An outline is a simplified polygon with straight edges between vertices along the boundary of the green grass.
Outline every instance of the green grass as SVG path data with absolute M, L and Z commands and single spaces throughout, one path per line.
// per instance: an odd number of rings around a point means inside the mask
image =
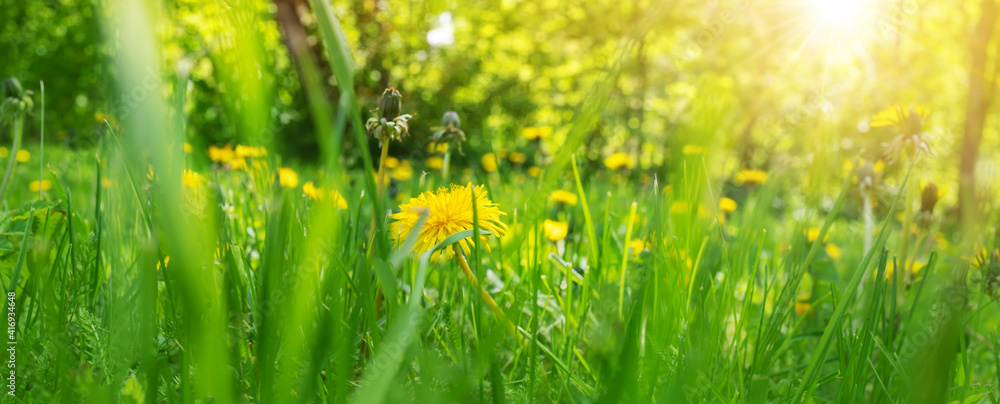
M 412 164 L 428 173 L 394 183 L 398 194 L 376 199 L 375 166 L 361 122 L 365 116 L 351 86 L 340 86 L 342 97 L 334 103 L 318 92 L 308 97 L 322 144 L 322 166 L 299 166 L 271 153 L 236 171 L 208 164 L 204 150 L 183 151 L 184 94 L 149 93 L 117 127 L 107 123 L 98 144 L 78 150 L 46 145 L 44 162 L 34 159 L 16 166 L 0 220 L 2 283 L 16 294 L 17 398 L 4 397 L 5 402 L 487 402 L 494 403 L 601 402 L 1000 402 L 1000 355 L 997 350 L 998 304 L 980 288 L 981 270 L 969 267 L 973 244 L 911 250 L 908 257 L 896 257 L 904 238 L 923 239 L 900 227 L 895 211 L 919 205 L 918 197 L 901 191 L 912 180 L 904 162 L 879 217 L 874 249 L 863 253 L 855 173 L 833 173 L 840 185 L 810 192 L 835 200 L 826 208 L 813 196 L 796 201 L 790 196 L 799 173 L 775 167 L 761 186 L 739 185 L 713 167 L 729 152 L 710 146 L 705 154 L 673 155 L 666 166 L 613 171 L 576 156 L 604 108 L 621 65 L 637 42 L 630 36 L 607 68 L 608 76 L 580 105 L 561 150 L 537 178 L 504 161 L 494 174 L 477 165 L 452 167 L 450 178 L 416 160 Z M 511 230 L 488 251 L 476 241 L 469 266 L 516 329 L 512 336 L 452 259 L 431 263 L 428 254 L 412 253 L 414 231 L 401 246 L 391 240 L 386 212 L 411 197 L 445 184 L 485 184 Z M 131 33 L 116 42 L 122 93 L 143 85 L 145 71 L 157 64 L 156 42 L 141 2 L 112 2 Z M 353 83 L 354 62 L 331 6 L 312 0 L 326 51 L 338 83 Z M 708 92 L 694 107 L 691 136 L 718 137 L 726 107 Z M 315 201 L 302 194 L 305 180 L 344 195 L 348 208 L 339 210 L 329 197 Z M 570 222 L 569 236 L 557 244 L 545 238 L 544 219 Z M 545 200 L 555 188 L 577 193 L 580 203 L 564 207 Z M 275 169 L 289 165 L 299 173 L 298 187 L 281 187 Z M 718 201 L 723 196 L 736 198 L 740 207 L 719 222 Z M 206 181 L 200 186 L 182 185 L 182 169 L 199 171 Z M 35 179 L 50 179 L 52 188 L 37 195 L 27 184 Z M 927 264 L 914 276 L 901 269 L 909 259 Z M 475 227 L 452 236 L 437 249 L 480 231 Z M 245 127 L 261 125 L 252 114 L 259 105 L 247 109 Z M 830 255 L 828 244 L 841 246 L 843 257 Z M 41 145 L 28 144 L 33 157 L 42 155 Z M 776 197 L 794 206 L 775 209 Z M 319 76 L 302 78 L 319 89 Z M 809 228 L 820 229 L 812 242 L 806 235 Z M 260 56 L 245 48 L 247 63 Z M 360 163 L 344 164 L 347 153 Z M 992 246 L 989 235 L 977 241 Z

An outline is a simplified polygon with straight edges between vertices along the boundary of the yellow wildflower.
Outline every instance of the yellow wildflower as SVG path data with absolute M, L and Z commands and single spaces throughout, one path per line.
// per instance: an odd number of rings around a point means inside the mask
M 29 151 L 22 149 L 17 151 L 16 155 L 16 159 L 18 162 L 25 163 L 29 161 L 31 157 L 31 155 Z
M 634 167 L 635 163 L 633 159 L 629 155 L 622 153 L 615 153 L 605 158 L 604 163 L 608 168 L 615 170 L 619 169 L 626 168 L 630 169 Z
M 555 242 L 564 239 L 568 233 L 568 222 L 556 221 L 546 219 L 543 222 L 543 231 L 545 235 L 550 241 Z
M 549 199 L 551 201 L 568 205 L 573 206 L 577 205 L 578 199 L 577 195 L 571 192 L 566 191 L 562 190 L 554 190 L 550 195 Z
M 478 215 L 478 227 L 491 233 L 498 238 L 506 234 L 508 228 L 500 219 L 505 213 L 499 210 L 498 206 L 486 197 L 485 186 L 472 187 L 470 183 L 468 186 L 453 185 L 449 188 L 441 187 L 435 192 L 424 192 L 416 198 L 411 198 L 409 202 L 400 206 L 400 212 L 389 216 L 394 220 L 390 228 L 393 239 L 398 243 L 402 243 L 416 224 L 422 211 L 428 211 L 429 215 L 425 224 L 418 234 L 414 249 L 418 253 L 422 253 L 432 248 L 454 233 L 473 229 L 473 201 Z M 470 237 L 457 242 L 466 255 L 470 252 Z M 489 252 L 488 235 L 481 235 L 482 244 Z M 448 247 L 444 252 L 447 258 L 451 258 L 454 252 Z M 436 262 L 441 253 L 439 249 L 431 258 Z
M 296 172 L 289 168 L 283 167 L 278 170 L 279 181 L 280 185 L 287 188 L 295 188 L 298 184 L 298 177 Z
M 731 213 L 737 209 L 737 204 L 732 198 L 724 197 L 720 199 L 719 205 L 719 209 L 724 212 Z
M 547 127 L 527 127 L 522 130 L 522 136 L 527 139 L 533 141 L 547 138 L 551 136 L 553 132 L 553 128 L 545 126 Z
M 483 168 L 486 172 L 492 173 L 497 171 L 497 163 L 496 156 L 492 153 L 487 153 L 482 156 L 481 160 Z
M 190 188 L 198 188 L 202 186 L 205 181 L 203 177 L 198 173 L 191 170 L 185 169 L 182 173 L 181 181 L 183 186 Z
M 746 169 L 737 173 L 735 177 L 735 181 L 737 184 L 758 185 L 763 184 L 767 179 L 768 174 L 765 171 L 753 169 Z
M 51 189 L 51 180 L 42 180 L 40 181 L 36 180 L 30 182 L 29 187 L 30 192 L 38 192 L 39 190 L 46 191 Z
M 443 169 L 444 165 L 444 161 L 443 158 L 437 156 L 433 156 L 426 159 L 426 164 L 428 168 L 438 170 Z
M 302 185 L 303 194 L 315 201 L 322 200 L 324 195 L 324 191 L 320 188 L 316 187 L 312 181 L 308 181 Z

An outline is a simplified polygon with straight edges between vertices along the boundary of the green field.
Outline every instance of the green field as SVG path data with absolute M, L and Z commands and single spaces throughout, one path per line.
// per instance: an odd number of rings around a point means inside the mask
M 1000 1 L 872 0 L 732 1 L 554 1 L 138 0 L 0 0 L 0 76 L 5 77 L 0 112 L 0 276 L 7 322 L 1 402 L 362 403 L 701 403 L 1000 403 L 1000 99 Z

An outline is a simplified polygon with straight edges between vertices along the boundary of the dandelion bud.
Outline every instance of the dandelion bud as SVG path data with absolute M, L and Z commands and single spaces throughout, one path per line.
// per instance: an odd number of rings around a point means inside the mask
M 4 98 L 14 98 L 21 99 L 23 92 L 21 85 L 17 79 L 13 77 L 9 77 L 4 79 L 2 85 L 2 90 Z
M 396 89 L 389 87 L 382 94 L 379 104 L 379 109 L 381 112 L 381 117 L 390 122 L 399 116 L 401 107 L 401 95 Z
M 460 128 L 460 119 L 456 111 L 448 111 L 442 116 L 441 126 L 445 127 L 449 127 L 457 129 Z
M 923 190 L 921 198 L 921 211 L 923 212 L 932 213 L 935 206 L 938 201 L 939 197 L 939 193 L 938 188 L 934 183 L 927 183 Z

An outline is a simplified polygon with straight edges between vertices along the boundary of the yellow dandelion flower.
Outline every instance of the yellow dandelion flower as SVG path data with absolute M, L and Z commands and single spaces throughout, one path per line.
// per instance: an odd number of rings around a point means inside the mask
M 444 166 L 444 162 L 443 158 L 437 156 L 433 156 L 426 159 L 426 166 L 431 169 L 437 170 L 441 170 Z
M 705 153 L 705 148 L 700 146 L 694 145 L 685 145 L 682 149 L 682 155 L 700 155 Z
M 242 158 L 236 158 L 229 161 L 229 168 L 233 170 L 241 170 L 246 169 L 247 165 L 246 160 Z
M 404 160 L 398 163 L 398 166 L 394 168 L 390 174 L 391 178 L 392 178 L 398 181 L 406 181 L 412 178 L 413 174 L 413 170 L 412 166 L 408 160 Z
M 433 143 L 433 142 L 428 144 L 427 151 L 433 153 L 439 153 L 443 154 L 448 152 L 448 143 Z
M 9 150 L 5 147 L 0 146 L 0 158 L 7 158 L 9 155 Z
M 535 166 L 530 166 L 532 167 L 528 167 L 527 171 L 528 175 L 535 178 L 539 177 L 541 173 L 541 169 L 540 168 Z
M 724 211 L 722 212 L 730 213 L 734 212 L 737 208 L 737 203 L 733 199 L 726 197 L 720 198 L 719 206 L 719 210 Z
M 389 169 L 394 169 L 398 167 L 400 163 L 398 159 L 394 157 L 388 156 L 385 161 L 385 167 Z
M 481 160 L 483 168 L 486 172 L 492 173 L 497 171 L 497 163 L 496 156 L 492 153 L 487 153 L 482 156 Z
M 635 163 L 633 159 L 629 155 L 622 153 L 615 153 L 605 158 L 604 163 L 607 167 L 613 170 L 621 169 L 625 168 L 630 169 L 634 167 Z
M 473 200 L 478 218 L 478 227 L 491 233 L 498 238 L 504 236 L 509 228 L 500 220 L 505 213 L 499 210 L 498 205 L 487 198 L 485 187 L 481 185 L 476 187 L 471 185 L 463 186 L 453 184 L 450 188 L 441 187 L 435 192 L 425 192 L 400 206 L 400 212 L 389 216 L 394 220 L 390 228 L 393 239 L 398 243 L 403 243 L 418 220 L 421 211 L 428 211 L 429 215 L 425 224 L 418 234 L 414 249 L 418 253 L 423 253 L 453 234 L 462 231 L 473 229 Z M 470 252 L 470 237 L 457 242 L 466 255 Z M 488 235 L 481 236 L 482 244 L 489 252 Z M 445 252 L 446 258 L 452 258 L 453 249 L 447 248 Z M 432 257 L 432 261 L 436 262 L 442 251 L 437 251 Z
M 562 190 L 555 190 L 550 194 L 549 199 L 551 201 L 568 205 L 573 206 L 577 205 L 578 201 L 577 195 L 571 192 L 566 191 Z
M 187 169 L 182 172 L 181 182 L 183 186 L 190 188 L 198 188 L 202 186 L 205 181 L 203 177 L 197 172 Z
M 911 260 L 904 263 L 904 268 L 909 268 L 911 276 L 917 276 L 920 271 L 925 265 L 920 262 Z M 895 260 L 889 259 L 886 264 L 885 273 L 885 278 L 890 280 L 894 277 L 895 264 Z M 877 265 L 874 270 L 877 273 L 879 269 Z
M 649 247 L 649 244 L 645 240 L 641 239 L 633 239 L 628 243 L 629 250 L 632 255 L 638 255 Z
M 842 258 L 843 254 L 840 248 L 834 244 L 828 242 L 824 247 L 824 248 L 828 256 L 835 261 L 839 261 Z
M 212 161 L 224 164 L 228 163 L 235 158 L 235 153 L 230 144 L 220 148 L 211 144 L 208 149 L 208 156 Z
M 512 163 L 519 164 L 525 163 L 527 159 L 526 155 L 523 153 L 517 152 L 513 152 L 509 154 L 508 158 Z
M 308 181 L 303 184 L 302 190 L 304 195 L 315 201 L 323 199 L 324 191 L 320 188 L 316 187 L 312 181 Z
M 345 210 L 349 207 L 348 206 L 346 201 L 340 193 L 336 191 L 332 191 L 331 195 L 332 199 L 339 209 Z
M 817 228 L 809 228 L 806 232 L 807 238 L 810 243 L 815 241 L 819 236 L 821 229 Z M 830 235 L 826 235 L 823 240 L 824 244 L 828 239 Z
M 546 219 L 543 222 L 543 231 L 546 238 L 553 242 L 556 242 L 565 238 L 568 233 L 568 222 L 556 221 Z
M 42 180 L 40 181 L 36 180 L 29 183 L 29 190 L 32 192 L 38 192 L 39 190 L 44 191 L 51 189 L 51 180 Z
M 288 188 L 295 188 L 298 184 L 298 178 L 297 173 L 293 170 L 286 167 L 281 167 L 278 172 L 280 186 Z
M 237 145 L 235 149 L 234 154 L 237 158 L 243 159 L 248 158 L 256 158 L 263 157 L 267 155 L 267 150 L 262 147 L 249 146 L 243 145 Z
M 758 185 L 763 184 L 767 179 L 768 174 L 765 171 L 753 169 L 747 169 L 741 171 L 737 173 L 735 177 L 735 181 L 737 184 Z
M 15 157 L 18 162 L 25 163 L 29 161 L 31 157 L 31 155 L 29 151 L 25 150 L 21 149 L 23 150 L 18 150 Z
M 522 135 L 525 139 L 533 141 L 547 138 L 551 136 L 553 132 L 553 128 L 545 126 L 547 127 L 527 127 L 522 130 Z
M 190 143 L 186 142 L 184 142 L 183 145 L 183 149 L 185 153 L 191 153 L 193 149 L 192 145 Z
M 870 123 L 871 127 L 899 126 L 908 122 L 911 114 L 911 110 L 916 113 L 917 117 L 921 119 L 928 115 L 928 109 L 922 105 L 917 105 L 907 106 L 900 104 L 896 104 L 880 112 L 873 117 Z

